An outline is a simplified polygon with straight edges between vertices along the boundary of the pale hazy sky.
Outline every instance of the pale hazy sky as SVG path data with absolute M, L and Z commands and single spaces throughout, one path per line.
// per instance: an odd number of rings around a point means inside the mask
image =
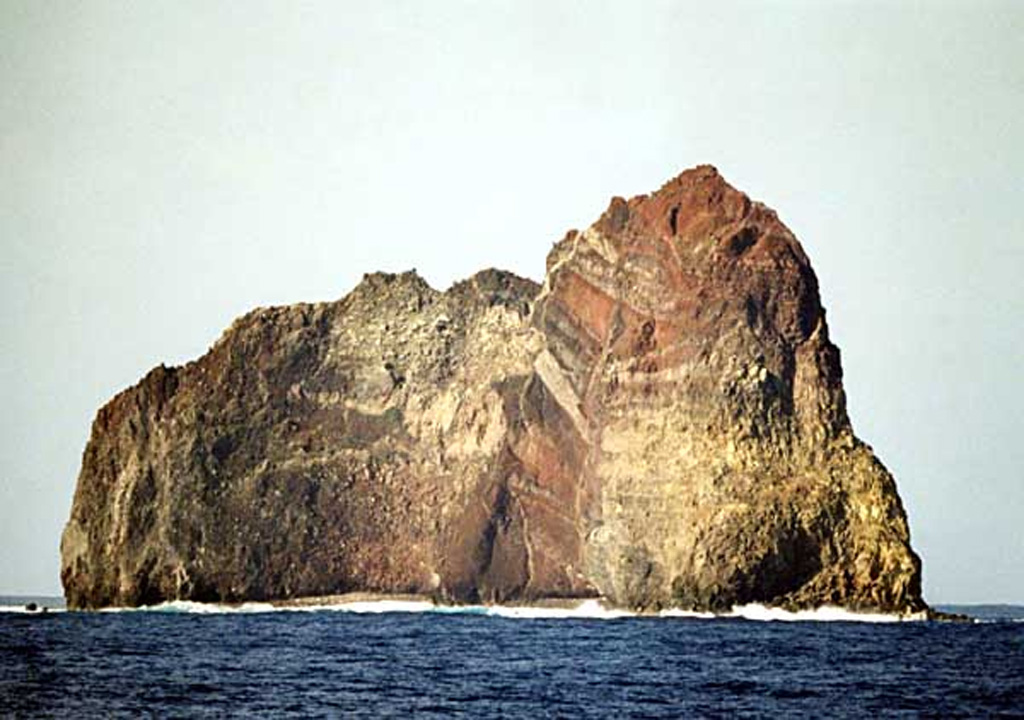
M 895 474 L 923 563 L 929 602 L 1024 601 L 1024 112 L 1024 3 L 963 3 L 401 2 L 340 3 L 58 2 L 0 0 L 0 383 L 0 593 L 59 593 L 58 546 L 92 419 L 99 405 L 158 363 L 180 363 L 202 354 L 234 317 L 255 306 L 339 298 L 367 271 L 417 269 L 437 288 L 491 265 L 541 279 L 546 252 L 565 231 L 594 221 L 612 196 L 649 192 L 688 166 L 711 162 L 736 186 L 773 207 L 800 238 L 818 274 L 834 340 L 841 348 L 853 426 Z

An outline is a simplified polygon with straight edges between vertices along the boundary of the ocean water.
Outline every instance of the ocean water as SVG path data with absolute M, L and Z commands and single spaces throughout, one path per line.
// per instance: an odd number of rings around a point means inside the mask
M 750 607 L 727 618 L 639 617 L 605 611 L 593 603 L 574 610 L 507 608 L 437 609 L 425 603 L 373 603 L 286 611 L 255 604 L 232 609 L 176 603 L 145 611 L 91 613 L 18 611 L 28 599 L 1 599 L 0 674 L 0 717 L 237 716 L 546 718 L 550 717 L 866 717 L 1024 717 L 1024 608 L 1009 606 L 953 608 L 980 617 L 977 623 L 869 622 L 836 612 L 787 617 Z M 41 597 L 36 604 L 54 606 Z

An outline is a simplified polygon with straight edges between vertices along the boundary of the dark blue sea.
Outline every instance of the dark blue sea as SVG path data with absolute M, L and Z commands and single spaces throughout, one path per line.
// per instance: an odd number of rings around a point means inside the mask
M 469 613 L 399 612 L 364 614 L 340 611 L 44 613 L 0 612 L 0 717 L 239 716 L 486 718 L 623 717 L 1024 717 L 1024 608 L 1004 607 L 960 609 L 983 617 L 976 623 L 771 622 L 741 619 L 645 618 L 515 618 Z

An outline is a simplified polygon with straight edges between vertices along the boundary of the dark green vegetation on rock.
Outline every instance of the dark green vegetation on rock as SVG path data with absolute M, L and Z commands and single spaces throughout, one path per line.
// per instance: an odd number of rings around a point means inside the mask
M 651 196 L 614 200 L 598 223 L 555 244 L 543 287 L 505 272 L 484 271 L 441 294 L 414 274 L 373 274 L 338 302 L 255 310 L 234 323 L 205 356 L 180 368 L 159 367 L 99 410 L 84 457 L 72 511 L 62 542 L 62 578 L 69 606 L 139 605 L 170 599 L 226 601 L 275 599 L 356 591 L 426 594 L 453 602 L 518 602 L 543 598 L 603 596 L 616 605 L 649 610 L 670 607 L 720 609 L 749 601 L 799 608 L 830 604 L 856 609 L 904 612 L 922 609 L 919 560 L 910 547 L 906 518 L 891 476 L 852 431 L 847 418 L 838 350 L 830 341 L 815 277 L 799 243 L 771 211 L 732 188 L 705 165 L 683 173 Z

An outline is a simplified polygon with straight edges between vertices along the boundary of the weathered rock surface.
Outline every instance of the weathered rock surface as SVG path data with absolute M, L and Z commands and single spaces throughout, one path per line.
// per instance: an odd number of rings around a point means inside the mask
M 414 274 L 372 274 L 339 302 L 255 310 L 234 323 L 205 356 L 180 368 L 159 367 L 99 410 L 86 451 L 71 515 L 62 540 L 62 580 L 70 607 L 147 604 L 167 599 L 237 601 L 365 591 L 429 594 L 448 601 L 525 601 L 545 597 L 605 596 L 612 604 L 648 610 L 670 607 L 715 610 L 750 601 L 801 608 L 833 603 L 855 609 L 904 612 L 922 609 L 919 560 L 910 547 L 906 517 L 891 476 L 851 429 L 845 409 L 839 351 L 830 341 L 815 276 L 798 242 L 772 211 L 729 186 L 713 168 L 704 165 L 684 173 L 650 196 L 616 200 L 590 229 L 570 232 L 550 253 L 544 286 L 492 269 L 439 293 Z

